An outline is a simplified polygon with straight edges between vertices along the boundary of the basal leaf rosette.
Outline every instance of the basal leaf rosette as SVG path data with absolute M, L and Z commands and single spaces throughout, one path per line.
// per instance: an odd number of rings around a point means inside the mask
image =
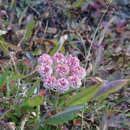
M 42 77 L 43 85 L 44 88 L 49 89 L 55 91 L 61 92 L 61 93 L 65 92 L 71 88 L 75 88 L 74 89 L 78 88 L 82 85 L 82 81 L 85 77 L 86 76 L 86 72 L 84 68 L 80 66 L 80 62 L 78 58 L 71 55 L 67 56 L 65 56 L 61 53 L 57 53 L 53 56 L 46 54 L 45 53 L 38 57 L 38 63 L 39 67 L 38 71 L 41 77 Z

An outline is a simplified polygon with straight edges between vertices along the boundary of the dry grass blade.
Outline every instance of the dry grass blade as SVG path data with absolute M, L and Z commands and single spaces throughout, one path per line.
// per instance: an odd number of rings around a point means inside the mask
M 11 49 L 17 52 L 17 51 L 21 51 L 22 49 L 21 48 L 16 46 L 16 45 L 10 43 L 0 40 L 0 48 L 4 49 L 3 50 L 3 51 L 8 52 L 9 50 L 7 49 Z
M 118 80 L 112 81 L 108 83 L 102 87 L 101 88 L 96 94 L 94 97 L 95 98 L 102 96 L 106 96 L 105 97 L 109 95 L 111 93 L 115 92 L 124 87 L 128 84 L 129 81 L 130 83 L 130 79 L 120 79 L 122 80 Z
M 104 40 L 105 36 L 108 32 L 109 28 L 114 21 L 117 21 L 115 20 L 117 19 L 115 15 L 114 17 L 112 17 L 103 30 L 100 35 L 100 38 L 98 43 L 100 46 L 103 40 Z
M 99 47 L 97 51 L 97 56 L 95 61 L 95 65 L 93 71 L 93 75 L 96 73 L 97 69 L 97 68 L 100 64 L 103 59 L 104 53 L 104 49 L 101 44 L 102 44 L 103 41 L 105 37 L 105 35 L 108 35 L 106 34 L 110 31 L 108 31 L 110 26 L 111 26 L 112 22 L 114 22 L 116 19 L 116 17 L 112 17 L 111 19 L 105 27 L 101 33 L 99 37 L 100 37 L 100 38 L 98 43 Z

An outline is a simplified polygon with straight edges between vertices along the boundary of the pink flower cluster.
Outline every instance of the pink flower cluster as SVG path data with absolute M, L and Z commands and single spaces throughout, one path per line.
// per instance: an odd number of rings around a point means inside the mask
M 39 70 L 38 70 L 43 80 L 43 85 L 45 88 L 62 92 L 68 91 L 67 90 L 70 88 L 78 88 L 82 85 L 81 81 L 84 77 L 85 79 L 86 73 L 85 69 L 80 66 L 79 59 L 70 55 L 65 57 L 62 53 L 57 53 L 53 56 L 51 56 L 47 54 L 43 54 L 38 58 Z

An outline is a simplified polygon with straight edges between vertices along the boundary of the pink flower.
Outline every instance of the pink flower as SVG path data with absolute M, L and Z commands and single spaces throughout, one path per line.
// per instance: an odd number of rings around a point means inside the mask
M 57 63 L 64 63 L 65 62 L 65 58 L 63 54 L 61 53 L 55 53 L 53 57 L 53 61 Z
M 77 57 L 69 56 L 66 58 L 66 62 L 70 67 L 79 66 L 79 59 Z
M 56 83 L 56 78 L 53 76 L 48 76 L 44 79 L 43 80 L 43 85 L 44 87 L 49 89 L 53 89 Z
M 40 75 L 43 77 L 47 76 L 52 74 L 53 70 L 52 70 L 51 66 L 47 65 L 42 65 L 44 64 L 40 65 L 39 70 Z
M 39 67 L 39 73 L 43 79 L 43 86 L 48 89 L 55 90 L 61 92 L 66 92 L 70 87 L 73 88 L 79 88 L 81 85 L 81 80 L 86 76 L 86 72 L 84 68 L 81 67 L 79 61 L 77 57 L 70 56 L 66 57 L 61 53 L 57 53 L 53 56 L 51 56 L 47 54 L 43 53 L 38 59 Z
M 70 85 L 70 87 L 75 88 L 79 88 L 81 85 L 82 84 L 80 79 L 76 76 L 71 76 L 68 78 Z
M 69 67 L 65 64 L 58 64 L 56 67 L 56 74 L 60 76 L 64 76 L 68 74 L 69 72 Z
M 76 76 L 80 78 L 81 79 L 85 78 L 86 74 L 86 73 L 85 69 L 79 66 L 76 66 L 71 69 L 71 74 L 74 76 Z
M 57 80 L 57 85 L 56 83 L 57 87 L 57 90 L 63 92 L 67 91 L 69 88 L 69 83 L 67 79 L 65 78 L 61 78 Z
M 52 60 L 51 56 L 48 56 L 50 55 L 43 53 L 45 54 L 43 54 L 38 58 L 38 62 L 41 64 L 48 65 L 52 65 L 53 64 L 53 60 Z

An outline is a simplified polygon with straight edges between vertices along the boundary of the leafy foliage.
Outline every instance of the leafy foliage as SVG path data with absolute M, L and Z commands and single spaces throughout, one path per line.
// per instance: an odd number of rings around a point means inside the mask
M 98 129 L 129 129 L 130 125 L 129 101 L 130 93 L 130 45 L 130 37 L 129 12 L 130 0 L 118 0 L 114 1 L 106 0 L 56 0 L 52 1 L 42 0 L 14 0 L 10 1 L 6 0 L 1 0 L 0 3 L 0 70 L 0 129 L 35 129 L 40 130 L 77 129 L 85 129 L 89 130 Z M 47 90 L 43 87 L 42 80 L 37 72 L 38 68 L 37 63 L 37 57 L 43 53 L 47 53 L 52 56 L 57 52 L 61 52 L 67 56 L 70 55 L 75 56 L 80 59 L 80 65 L 86 68 L 87 76 L 82 82 L 83 86 L 77 89 L 72 88 L 67 92 L 61 94 L 56 91 Z
M 34 19 L 33 19 L 31 20 L 30 20 L 26 27 L 26 31 L 23 39 L 25 40 L 29 40 L 30 36 L 31 37 L 33 30 L 34 26 L 35 28 L 35 24 L 36 24 Z
M 94 86 L 89 86 L 91 87 L 81 89 L 81 91 L 77 94 L 74 96 L 72 96 L 66 99 L 68 100 L 64 101 L 66 102 L 66 107 L 69 107 L 79 105 L 84 104 L 90 101 L 91 101 L 92 97 L 95 96 L 95 95 L 99 89 L 100 89 L 101 85 L 98 85 Z
M 96 94 L 94 97 L 99 100 L 100 98 L 100 100 L 103 99 L 104 99 L 109 96 L 109 94 L 113 93 L 121 89 L 122 88 L 127 86 L 127 85 L 130 81 L 130 80 L 126 79 L 121 79 L 123 80 L 118 80 L 112 81 L 103 86 Z
M 36 96 L 32 98 L 25 101 L 21 106 L 22 107 L 34 107 L 42 104 L 43 102 L 43 96 Z
M 68 108 L 61 112 L 60 112 L 53 116 L 44 121 L 43 123 L 53 125 L 58 124 L 62 124 L 68 121 L 73 119 L 76 115 L 76 113 L 84 108 L 84 106 L 76 106 Z

